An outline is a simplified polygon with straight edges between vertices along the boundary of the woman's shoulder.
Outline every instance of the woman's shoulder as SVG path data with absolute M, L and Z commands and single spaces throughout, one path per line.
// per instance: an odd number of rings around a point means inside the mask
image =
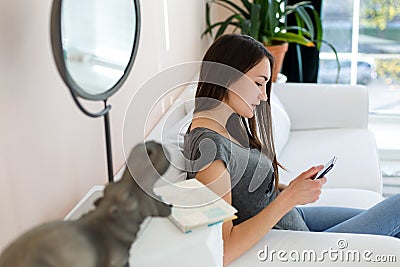
M 226 138 L 216 131 L 208 128 L 206 127 L 195 127 L 190 130 L 186 135 L 185 133 L 185 140 L 196 143 L 201 141 L 202 140 L 207 138 L 213 140 L 214 142 L 224 144 L 228 142 L 228 140 L 224 139 Z
M 191 163 L 194 164 L 192 167 L 202 167 L 216 160 L 222 160 L 230 172 L 230 166 L 235 163 L 232 163 L 233 159 L 232 143 L 227 139 L 214 130 L 204 127 L 194 127 L 185 135 L 183 152 L 187 159 L 191 160 L 196 159 Z

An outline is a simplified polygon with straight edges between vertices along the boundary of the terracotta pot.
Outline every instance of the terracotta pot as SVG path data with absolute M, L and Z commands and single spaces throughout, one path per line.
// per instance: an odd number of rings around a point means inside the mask
M 272 80 L 274 83 L 277 79 L 278 74 L 280 71 L 281 70 L 285 54 L 288 49 L 288 43 L 284 43 L 280 45 L 266 46 L 267 50 L 272 54 L 275 60 L 274 68 L 272 71 Z

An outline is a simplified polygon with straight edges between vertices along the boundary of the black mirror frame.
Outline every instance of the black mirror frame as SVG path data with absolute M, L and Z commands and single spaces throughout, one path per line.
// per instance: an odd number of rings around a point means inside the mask
M 108 179 L 109 183 L 113 182 L 113 168 L 111 142 L 111 134 L 109 112 L 112 106 L 107 104 L 108 98 L 116 92 L 120 88 L 127 78 L 131 70 L 137 53 L 139 42 L 141 26 L 141 16 L 139 0 L 132 0 L 135 7 L 136 17 L 136 26 L 135 37 L 130 58 L 123 75 L 112 87 L 102 94 L 92 95 L 87 93 L 78 85 L 75 82 L 70 75 L 66 67 L 64 57 L 62 45 L 61 26 L 61 16 L 62 0 L 53 0 L 50 22 L 50 33 L 51 45 L 53 54 L 57 68 L 64 82 L 70 91 L 74 101 L 81 111 L 88 116 L 93 117 L 97 117 L 104 116 L 105 135 L 107 159 Z M 97 113 L 93 113 L 86 110 L 81 104 L 78 97 L 89 100 L 104 101 L 104 109 Z
M 122 76 L 116 83 L 115 85 L 103 93 L 94 95 L 89 94 L 82 89 L 73 79 L 66 68 L 62 44 L 61 27 L 61 16 L 62 0 L 53 0 L 51 15 L 50 25 L 51 45 L 56 65 L 59 72 L 65 84 L 66 84 L 74 98 L 78 96 L 88 100 L 95 100 L 99 101 L 108 99 L 112 95 L 121 87 L 127 78 L 132 68 L 137 53 L 139 42 L 141 26 L 141 16 L 139 0 L 132 0 L 135 7 L 136 14 L 135 18 L 136 28 L 132 50 L 131 56 Z

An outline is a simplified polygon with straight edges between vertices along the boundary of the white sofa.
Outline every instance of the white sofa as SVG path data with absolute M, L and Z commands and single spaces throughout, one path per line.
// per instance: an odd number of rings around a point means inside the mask
M 325 164 L 334 154 L 338 158 L 335 167 L 327 176 L 328 181 L 325 185 L 319 201 L 310 205 L 340 206 L 366 209 L 383 200 L 382 193 L 382 179 L 375 140 L 373 135 L 368 129 L 368 93 L 366 87 L 361 86 L 341 85 L 278 83 L 273 85 L 273 94 L 271 100 L 274 128 L 274 135 L 278 157 L 278 161 L 286 167 L 287 171 L 280 171 L 281 182 L 288 183 L 299 174 L 313 165 Z M 370 250 L 376 254 L 387 255 L 396 255 L 400 258 L 400 240 L 390 237 L 354 234 L 322 233 L 316 233 L 272 230 L 250 250 L 229 266 L 257 266 L 266 263 L 258 260 L 257 253 L 267 245 L 272 249 L 279 250 L 284 249 L 288 252 L 294 249 L 301 250 L 313 249 L 318 253 L 325 249 L 338 248 L 337 243 L 344 239 L 348 244 L 349 249 L 357 249 L 361 251 Z M 194 102 L 195 85 L 190 85 L 184 91 L 150 134 L 148 139 L 158 140 L 167 148 L 172 156 L 172 164 L 165 177 L 169 182 L 174 182 L 181 172 L 178 170 L 184 166 L 182 152 L 183 136 L 190 122 L 193 110 Z M 354 262 L 340 262 L 344 264 L 354 265 Z M 298 266 L 309 262 L 297 262 Z M 274 264 L 286 263 L 274 261 Z
M 338 159 L 336 165 L 327 176 L 328 181 L 318 201 L 311 205 L 326 205 L 362 208 L 368 208 L 382 200 L 382 180 L 374 137 L 367 127 L 368 117 L 368 94 L 365 87 L 343 85 L 292 84 L 273 84 L 273 95 L 271 100 L 278 160 L 289 170 L 280 172 L 281 181 L 287 183 L 301 172 L 316 164 L 325 164 L 334 154 Z M 269 263 L 275 265 L 292 263 L 302 267 L 310 264 L 310 260 L 292 260 L 288 253 L 307 253 L 311 250 L 319 257 L 328 251 L 335 251 L 341 258 L 327 255 L 320 264 L 324 265 L 339 264 L 351 266 L 364 264 L 366 255 L 372 260 L 377 256 L 394 256 L 400 261 L 400 240 L 390 237 L 355 234 L 301 232 L 272 230 L 248 251 L 229 266 L 261 266 Z M 191 235 L 183 235 L 165 219 L 154 219 L 134 244 L 132 254 L 136 257 L 135 266 L 197 266 L 222 266 L 222 249 L 221 224 Z M 182 170 L 184 164 L 182 153 L 183 136 L 190 122 L 195 89 L 195 85 L 189 85 L 177 99 L 146 139 L 160 141 L 172 157 L 172 164 L 165 175 L 165 180 L 160 180 L 156 185 L 162 185 L 165 181 L 174 182 L 183 179 Z M 71 218 L 81 213 L 80 207 L 90 200 L 94 192 L 101 192 L 102 188 L 97 188 L 86 196 L 73 212 Z M 360 263 L 342 258 L 352 252 L 361 256 Z M 274 258 L 269 257 L 266 261 L 259 260 L 266 256 L 266 247 L 269 253 L 275 251 Z M 159 244 L 150 252 L 152 256 L 140 257 L 147 250 L 152 249 L 152 244 Z M 164 231 L 164 239 L 157 234 L 160 228 Z M 160 252 L 160 247 L 167 248 L 167 253 Z

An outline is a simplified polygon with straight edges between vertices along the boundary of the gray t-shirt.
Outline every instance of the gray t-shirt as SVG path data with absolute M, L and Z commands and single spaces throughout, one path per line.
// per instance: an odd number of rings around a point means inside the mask
M 232 222 L 235 225 L 247 220 L 257 214 L 271 202 L 275 199 L 279 192 L 274 190 L 274 172 L 271 160 L 256 148 L 247 148 L 233 142 L 229 139 L 212 130 L 202 127 L 198 127 L 186 134 L 184 140 L 184 155 L 189 160 L 187 163 L 187 179 L 191 179 L 195 177 L 196 173 L 205 166 L 216 160 L 222 160 L 224 163 L 230 175 L 232 187 L 231 191 L 232 195 L 232 204 L 238 211 L 238 218 Z M 299 212 L 295 208 L 288 212 L 273 228 L 280 229 L 305 231 L 309 230 Z

